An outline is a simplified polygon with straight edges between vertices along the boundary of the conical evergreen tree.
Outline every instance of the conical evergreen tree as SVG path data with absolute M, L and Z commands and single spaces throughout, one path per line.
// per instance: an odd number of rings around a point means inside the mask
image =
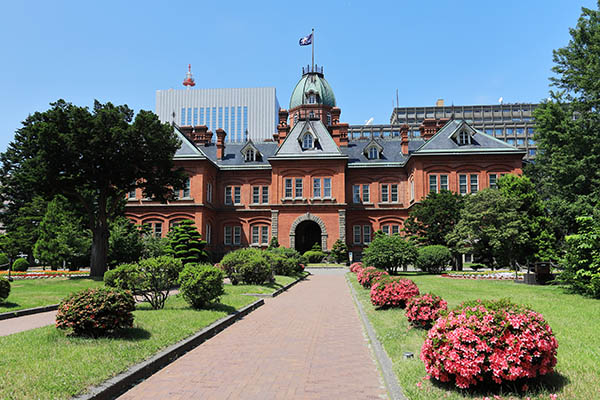
M 188 263 L 200 263 L 208 260 L 208 254 L 204 249 L 206 245 L 206 241 L 202 240 L 202 236 L 198 231 L 192 220 L 185 220 L 171 229 L 168 235 L 169 246 L 171 250 L 170 253 L 176 258 L 180 259 L 184 265 Z

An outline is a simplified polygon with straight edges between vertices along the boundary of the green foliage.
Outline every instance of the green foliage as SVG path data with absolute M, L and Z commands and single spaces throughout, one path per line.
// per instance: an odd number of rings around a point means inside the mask
M 72 294 L 60 303 L 56 318 L 56 328 L 61 329 L 70 329 L 74 335 L 96 337 L 109 335 L 120 329 L 133 327 L 135 305 L 135 301 L 132 294 L 120 290 L 108 288 L 94 288 L 80 291 Z
M 447 247 L 440 245 L 432 245 L 428 246 L 425 246 L 418 249 L 418 257 L 416 261 L 416 266 L 423 271 L 436 274 L 445 271 L 452 261 L 452 256 L 450 251 Z
M 397 273 L 400 268 L 406 271 L 409 264 L 414 264 L 417 258 L 417 249 L 413 243 L 400 235 L 394 235 L 376 234 L 373 240 L 363 252 L 363 264 L 369 266 L 373 266 L 380 269 L 384 269 L 391 274 Z
M 533 179 L 550 212 L 554 228 L 563 236 L 577 231 L 576 218 L 581 215 L 597 215 L 600 204 L 599 178 L 598 173 L 600 169 L 600 115 L 597 110 L 600 105 L 600 87 L 597 82 L 600 71 L 600 11 L 584 8 L 575 28 L 570 29 L 571 39 L 567 45 L 554 51 L 553 56 L 555 75 L 550 78 L 552 85 L 558 88 L 557 92 L 551 91 L 549 100 L 542 103 L 535 109 L 536 133 L 535 138 L 538 149 L 535 162 L 530 165 L 526 171 Z
M 67 200 L 64 196 L 57 195 L 48 204 L 39 228 L 39 237 L 34 247 L 34 256 L 40 260 L 41 265 L 50 265 L 53 271 L 67 263 L 72 270 L 77 268 L 76 262 L 88 253 L 90 246 L 90 241 L 88 232 L 83 229 L 81 221 L 77 218 L 76 214 L 69 209 Z
M 169 246 L 171 250 L 170 254 L 176 258 L 180 259 L 184 264 L 191 263 L 196 263 L 203 262 L 208 260 L 208 254 L 203 250 L 207 243 L 202 240 L 201 236 L 192 220 L 184 220 L 170 230 L 168 236 Z
M 308 263 L 319 263 L 325 258 L 326 254 L 323 252 L 319 250 L 309 250 L 304 253 L 303 256 L 307 259 Z
M 12 249 L 5 249 L 14 257 L 19 254 L 33 255 L 33 250 L 39 235 L 41 221 L 46 211 L 47 204 L 46 200 L 39 196 L 35 196 L 18 209 L 17 215 L 2 219 L 7 221 L 5 227 L 9 239 L 6 244 Z
M 123 264 L 111 270 L 106 271 L 104 275 L 104 282 L 106 286 L 134 292 L 141 290 L 142 284 L 140 280 L 139 268 L 137 264 Z
M 531 239 L 521 214 L 517 210 L 518 205 L 512 199 L 505 196 L 498 190 L 489 188 L 468 196 L 465 200 L 465 205 L 461 212 L 461 219 L 447 238 L 450 245 L 462 253 L 472 253 L 476 259 L 492 268 L 495 264 L 514 267 L 515 263 L 523 252 L 523 247 L 528 245 Z
M 10 282 L 6 279 L 2 277 L 0 277 L 0 303 L 4 302 L 8 296 L 9 296 L 11 287 L 10 286 Z
M 8 257 L 5 253 L 0 253 L 0 270 L 7 270 L 9 267 L 9 261 L 10 261 Z
M 224 270 L 228 277 L 234 285 L 239 283 L 252 284 L 261 284 L 273 281 L 273 273 L 270 262 L 265 252 L 261 250 L 252 248 L 246 248 L 237 250 L 227 253 L 222 259 L 220 264 L 223 265 Z
M 577 221 L 580 227 L 578 233 L 566 237 L 567 250 L 564 258 L 561 263 L 565 270 L 559 275 L 559 280 L 573 290 L 579 293 L 595 297 L 600 299 L 600 223 L 594 220 L 590 217 L 578 217 Z
M 486 268 L 487 267 L 483 264 L 477 263 L 473 263 L 469 265 L 469 268 L 475 271 Z
M 301 263 L 302 265 L 302 257 L 296 250 L 282 247 L 268 249 L 265 253 L 270 261 L 274 274 L 289 276 L 293 275 L 302 271 Z
M 144 232 L 142 236 L 142 241 L 143 247 L 142 254 L 142 258 L 150 258 L 168 255 L 170 251 L 169 242 L 167 238 L 158 237 L 153 235 L 148 232 Z
M 110 231 L 108 257 L 108 264 L 112 266 L 124 263 L 128 263 L 137 262 L 142 256 L 144 249 L 144 242 L 142 238 L 142 233 L 135 224 L 125 217 L 117 217 L 110 225 Z
M 187 264 L 179 275 L 180 291 L 184 299 L 194 308 L 199 309 L 204 308 L 224 294 L 224 287 L 223 280 L 225 275 L 223 271 L 216 267 L 209 265 Z
M 337 263 L 346 263 L 348 260 L 348 247 L 345 242 L 340 239 L 338 239 L 334 244 L 331 251 L 331 255 L 332 255 Z
M 278 248 L 280 245 L 278 241 L 277 237 L 273 236 L 274 237 L 271 237 L 269 244 L 268 249 L 271 249 Z
M 14 271 L 23 272 L 28 270 L 29 266 L 30 266 L 28 261 L 26 259 L 22 258 L 18 258 L 13 262 L 12 269 Z
M 174 168 L 173 157 L 180 144 L 170 125 L 161 123 L 154 113 L 142 110 L 134 117 L 133 111 L 126 106 L 115 106 L 110 103 L 102 104 L 96 101 L 92 109 L 75 106 L 60 99 L 46 112 L 36 112 L 27 117 L 4 153 L 0 157 L 2 164 L 0 172 L 3 182 L 0 192 L 0 200 L 8 205 L 7 213 L 14 213 L 30 199 L 32 193 L 42 195 L 47 198 L 60 193 L 79 206 L 93 235 L 91 266 L 91 276 L 103 276 L 106 267 L 109 231 L 109 221 L 123 213 L 126 192 L 141 186 L 144 196 L 162 200 L 173 197 L 173 188 L 182 189 L 186 177 L 182 170 Z
M 322 251 L 322 249 L 321 245 L 317 242 L 315 243 L 314 244 L 311 249 L 313 251 Z
M 140 285 L 139 290 L 145 299 L 149 302 L 153 309 L 163 309 L 169 290 L 177 284 L 178 277 L 182 269 L 182 264 L 180 260 L 167 256 L 162 256 L 154 258 L 144 259 L 139 262 L 136 274 L 139 274 L 139 278 L 134 275 L 133 281 L 138 280 Z
M 464 197 L 460 195 L 443 189 L 440 193 L 430 192 L 424 200 L 414 206 L 404 224 L 405 231 L 411 235 L 415 236 L 416 240 L 425 245 L 447 245 L 446 237 L 453 229 L 460 218 L 460 212 L 463 207 Z

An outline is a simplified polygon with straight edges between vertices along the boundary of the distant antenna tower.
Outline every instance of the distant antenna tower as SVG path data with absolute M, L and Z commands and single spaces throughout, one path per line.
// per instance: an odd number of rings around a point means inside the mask
M 188 71 L 186 74 L 186 76 L 183 82 L 183 85 L 187 87 L 187 88 L 195 86 L 195 81 L 192 75 L 191 70 L 191 64 L 188 64 Z

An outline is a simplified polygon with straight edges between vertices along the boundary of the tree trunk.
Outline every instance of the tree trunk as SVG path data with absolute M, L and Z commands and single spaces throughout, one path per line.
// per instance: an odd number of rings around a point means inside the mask
M 107 221 L 98 221 L 93 230 L 93 236 L 91 253 L 90 274 L 93 277 L 103 277 L 105 270 L 106 272 L 107 259 L 108 245 L 109 233 Z

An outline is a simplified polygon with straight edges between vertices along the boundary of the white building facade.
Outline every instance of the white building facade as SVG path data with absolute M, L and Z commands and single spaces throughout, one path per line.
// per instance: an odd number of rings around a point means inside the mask
M 226 142 L 234 143 L 241 143 L 249 139 L 256 142 L 261 142 L 267 139 L 272 139 L 277 127 L 279 104 L 274 87 L 259 88 L 178 89 L 156 90 L 156 112 L 162 122 L 174 123 L 180 126 L 191 126 L 206 125 L 213 133 L 220 128 L 227 132 Z

